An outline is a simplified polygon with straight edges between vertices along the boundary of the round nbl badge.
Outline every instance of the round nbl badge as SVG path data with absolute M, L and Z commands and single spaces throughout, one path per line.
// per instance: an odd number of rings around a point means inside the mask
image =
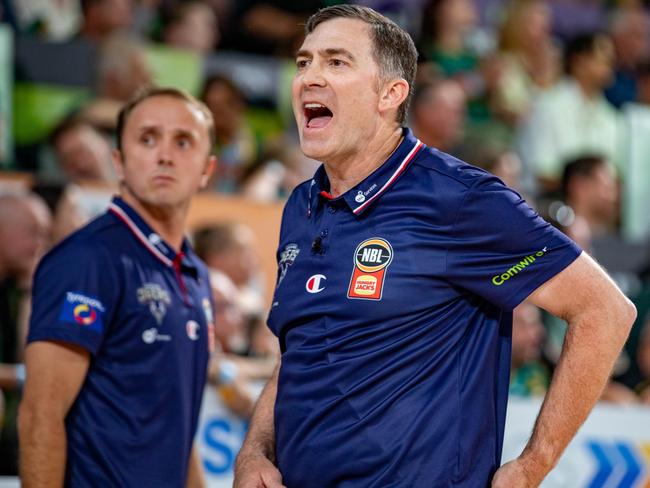
M 381 300 L 387 267 L 391 264 L 393 257 L 393 249 L 389 242 L 381 238 L 372 238 L 363 241 L 356 247 L 354 258 L 354 268 L 348 292 L 348 298 L 352 298 L 376 300 Z

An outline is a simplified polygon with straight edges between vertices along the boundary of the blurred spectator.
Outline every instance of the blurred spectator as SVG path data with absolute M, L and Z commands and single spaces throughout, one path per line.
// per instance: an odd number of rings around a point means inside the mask
M 51 219 L 48 208 L 40 198 L 32 194 L 0 194 L 0 387 L 4 390 L 6 405 L 0 437 L 0 475 L 17 475 L 17 450 L 16 417 L 19 398 L 15 373 L 16 364 L 22 361 L 24 343 L 30 305 L 30 291 L 32 276 L 36 265 L 49 243 Z
M 621 164 L 619 151 L 622 142 L 621 125 L 617 111 L 604 99 L 603 90 L 611 80 L 615 56 L 611 40 L 604 34 L 591 34 L 577 37 L 567 45 L 565 64 L 567 78 L 552 88 L 540 94 L 533 106 L 531 114 L 524 122 L 517 144 L 523 163 L 532 167 L 544 191 L 558 190 L 564 161 L 588 152 L 598 152 L 617 165 Z
M 544 341 L 545 333 L 540 310 L 532 304 L 524 301 L 513 310 L 511 370 L 511 375 L 509 391 L 511 395 L 526 397 L 533 396 L 543 397 L 550 383 L 550 371 L 542 360 L 542 348 Z
M 416 137 L 429 146 L 445 152 L 450 152 L 460 143 L 464 134 L 464 126 L 466 111 L 466 96 L 459 84 L 453 80 L 442 80 L 433 82 L 422 82 L 416 85 L 412 103 L 410 124 Z
M 232 20 L 233 27 L 224 40 L 224 49 L 230 49 L 261 54 L 270 54 L 287 57 L 293 57 L 304 36 L 304 25 L 308 17 L 319 9 L 325 6 L 326 2 L 318 0 L 306 0 L 299 2 L 287 0 L 243 0 L 236 2 Z
M 58 243 L 90 221 L 91 218 L 102 212 L 97 212 L 92 213 L 83 202 L 83 190 L 75 184 L 68 184 L 63 187 L 61 194 L 56 204 L 53 216 L 52 231 L 52 243 Z M 111 195 L 106 196 L 104 211 L 108 207 Z
M 204 0 L 192 0 L 180 3 L 175 3 L 163 13 L 163 25 L 162 40 L 168 45 L 174 47 L 191 51 L 201 55 L 208 55 L 215 49 L 219 39 L 218 21 L 214 9 Z
M 467 37 L 476 26 L 478 20 L 476 8 L 471 0 L 428 0 L 424 6 L 422 16 L 422 26 L 420 34 L 420 48 L 423 61 L 433 62 L 439 67 L 444 76 L 451 77 L 461 73 L 471 72 L 478 68 L 478 59 L 477 54 L 468 49 Z
M 213 115 L 217 140 L 216 152 L 218 160 L 218 165 L 215 174 L 213 188 L 225 192 L 236 192 L 245 169 L 252 164 L 258 155 L 257 140 L 245 120 L 246 102 L 243 93 L 233 81 L 221 75 L 214 75 L 207 80 L 202 91 L 201 99 L 208 107 Z
M 72 118 L 64 121 L 52 132 L 49 139 L 54 151 L 58 165 L 64 176 L 66 181 L 80 185 L 87 184 L 112 184 L 115 180 L 112 168 L 110 144 L 106 137 L 89 123 L 79 119 Z
M 274 355 L 278 345 L 265 323 L 265 317 L 266 313 L 259 261 L 254 245 L 254 236 L 250 228 L 242 224 L 228 223 L 223 223 L 201 228 L 194 233 L 194 247 L 197 254 L 210 268 L 221 272 L 230 279 L 237 289 L 237 303 L 240 311 L 244 314 L 246 322 L 245 342 L 230 348 L 230 352 L 246 355 Z
M 633 7 L 622 8 L 615 12 L 611 23 L 610 30 L 616 53 L 616 67 L 613 82 L 605 92 L 607 98 L 615 107 L 621 107 L 624 103 L 636 101 L 638 97 L 637 74 L 639 66 L 647 59 L 650 52 L 649 45 L 650 27 L 645 9 L 640 6 L 631 6 Z
M 269 141 L 263 155 L 244 173 L 241 185 L 241 193 L 248 199 L 259 202 L 276 202 L 286 199 L 293 189 L 300 183 L 312 177 L 320 163 L 304 156 L 298 145 L 290 141 L 287 136 L 278 140 Z
M 96 99 L 81 111 L 79 117 L 87 120 L 96 127 L 110 131 L 114 130 L 118 113 L 122 105 L 131 98 L 139 91 L 153 83 L 153 75 L 147 60 L 144 45 L 132 38 L 119 34 L 109 38 L 101 44 L 100 56 L 97 64 L 96 85 Z
M 561 74 L 561 54 L 551 36 L 551 15 L 548 5 L 542 0 L 521 0 L 512 3 L 510 8 L 506 12 L 506 16 L 499 33 L 499 48 L 503 55 L 503 71 L 496 90 L 494 102 L 495 110 L 501 118 L 511 125 L 515 125 L 528 113 L 532 102 L 540 90 L 551 86 Z
M 641 104 L 650 105 L 650 59 L 647 59 L 637 67 L 636 76 L 636 82 L 637 96 L 636 101 Z
M 8 0 L 0 3 L 0 8 L 11 8 L 11 14 L 15 14 L 14 22 L 20 32 L 40 37 L 44 39 L 56 41 L 64 41 L 73 37 L 78 31 L 82 20 L 80 0 L 48 0 L 40 1 Z M 3 21 L 1 13 L 0 21 Z
M 582 220 L 588 227 L 590 236 L 598 236 L 612 231 L 617 221 L 619 205 L 619 189 L 614 171 L 604 158 L 596 155 L 587 155 L 569 162 L 565 165 L 562 181 L 562 192 L 565 201 L 575 213 L 575 220 Z
M 471 120 L 481 122 L 490 118 L 488 98 L 498 83 L 500 76 L 500 65 L 497 58 L 487 55 L 494 48 L 488 43 L 479 44 L 471 41 L 477 31 L 478 13 L 472 0 L 428 0 L 423 9 L 421 35 L 419 45 L 421 63 L 433 63 L 443 77 L 452 78 L 459 82 L 467 94 L 469 101 L 469 115 Z
M 153 83 L 152 72 L 147 62 L 145 48 L 138 40 L 121 35 L 109 37 L 102 45 L 97 71 L 97 96 L 121 102 L 129 101 L 138 91 Z
M 242 418 L 250 418 L 254 406 L 255 400 L 250 388 L 251 378 L 246 371 L 241 369 L 235 357 L 230 353 L 233 349 L 237 350 L 245 339 L 246 329 L 245 317 L 239 307 L 237 288 L 225 274 L 219 271 L 211 270 L 210 278 L 215 307 L 215 331 L 218 347 L 218 353 L 211 359 L 209 379 L 216 386 L 217 391 L 228 408 Z
M 486 137 L 479 135 L 474 135 L 465 140 L 463 145 L 459 148 L 458 155 L 462 160 L 481 168 L 491 173 L 499 178 L 508 186 L 522 193 L 522 183 L 521 179 L 522 171 L 522 165 L 520 160 L 516 153 L 510 149 L 506 143 L 495 137 Z M 526 199 L 532 204 L 529 198 Z
M 133 6 L 133 0 L 81 0 L 83 16 L 83 22 L 79 34 L 81 38 L 96 42 L 102 42 L 115 33 L 128 31 L 132 25 L 134 4 Z

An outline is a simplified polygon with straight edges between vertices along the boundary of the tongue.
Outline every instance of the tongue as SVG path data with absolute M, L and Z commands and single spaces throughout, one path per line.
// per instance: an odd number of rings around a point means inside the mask
M 321 128 L 326 126 L 332 118 L 332 116 L 320 116 L 310 119 L 307 125 L 310 128 Z

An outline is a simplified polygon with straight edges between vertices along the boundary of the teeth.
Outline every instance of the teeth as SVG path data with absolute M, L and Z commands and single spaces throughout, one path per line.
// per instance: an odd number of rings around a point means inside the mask
M 307 103 L 303 106 L 308 109 L 313 109 L 326 108 L 324 105 L 317 103 Z

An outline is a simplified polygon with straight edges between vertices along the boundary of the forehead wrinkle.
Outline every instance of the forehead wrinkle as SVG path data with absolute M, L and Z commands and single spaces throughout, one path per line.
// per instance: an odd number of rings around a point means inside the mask
M 339 55 L 345 56 L 352 61 L 356 61 L 356 57 L 348 50 L 344 48 L 324 48 L 317 51 L 321 56 L 328 57 Z M 312 58 L 313 56 L 312 51 L 305 49 L 300 49 L 296 54 L 296 58 L 301 57 Z

